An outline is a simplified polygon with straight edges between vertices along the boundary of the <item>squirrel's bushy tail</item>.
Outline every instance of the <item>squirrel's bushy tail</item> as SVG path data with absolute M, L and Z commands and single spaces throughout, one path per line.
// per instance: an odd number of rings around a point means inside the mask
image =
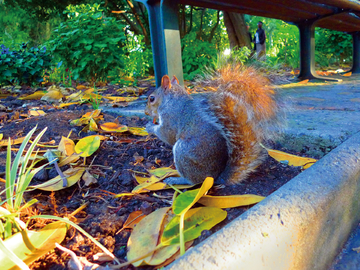
M 230 160 L 228 162 L 227 168 L 222 176 L 229 179 L 224 179 L 228 183 L 233 184 L 241 181 L 262 162 L 261 155 L 263 150 L 259 143 L 263 141 L 272 138 L 279 123 L 280 112 L 275 91 L 271 86 L 269 80 L 261 75 L 254 68 L 239 66 L 230 66 L 220 69 L 210 79 L 202 82 L 217 89 L 216 93 L 212 96 L 210 104 L 213 104 L 213 109 L 221 122 L 225 128 L 227 135 Z

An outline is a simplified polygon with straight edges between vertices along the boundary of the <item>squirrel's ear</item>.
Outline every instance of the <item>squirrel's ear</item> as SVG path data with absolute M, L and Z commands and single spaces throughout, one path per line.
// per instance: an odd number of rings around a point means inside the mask
M 162 77 L 161 86 L 164 89 L 170 89 L 171 87 L 171 83 L 170 79 L 168 75 L 165 75 Z
M 171 80 L 171 84 L 175 84 L 179 85 L 179 81 L 175 75 L 174 75 Z

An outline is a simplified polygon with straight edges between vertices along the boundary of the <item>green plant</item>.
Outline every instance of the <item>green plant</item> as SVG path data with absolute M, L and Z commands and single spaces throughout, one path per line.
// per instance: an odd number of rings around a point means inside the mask
M 51 67 L 51 57 L 45 46 L 40 48 L 34 47 L 28 48 L 27 43 L 20 44 L 18 50 L 11 50 L 3 45 L 0 46 L 0 84 L 8 83 L 15 84 L 13 83 L 24 84 L 33 84 L 38 83 L 43 81 L 44 71 Z
M 54 34 L 48 44 L 56 58 L 61 60 L 64 66 L 70 69 L 75 80 L 80 78 L 85 80 L 94 81 L 105 79 L 109 71 L 118 67 L 123 67 L 124 63 L 123 54 L 123 43 L 125 38 L 122 24 L 114 18 L 105 16 L 102 9 L 99 4 L 87 5 L 82 4 L 78 6 L 69 6 L 65 12 L 69 18 L 66 22 L 62 22 L 54 31 Z
M 247 47 L 243 47 L 238 49 L 237 48 L 231 51 L 230 54 L 218 53 L 217 55 L 216 62 L 213 64 L 216 69 L 219 69 L 226 66 L 226 65 L 230 63 L 243 64 L 243 65 L 248 63 L 250 59 L 252 51 Z
M 186 35 L 182 40 L 182 58 L 184 74 L 184 78 L 189 80 L 193 79 L 196 75 L 201 73 L 205 67 L 210 68 L 214 68 L 214 60 L 217 55 L 217 51 L 215 45 L 206 41 L 201 41 L 203 40 L 196 39 L 196 32 L 192 32 Z
M 46 128 L 39 133 L 30 145 L 25 154 L 25 149 L 36 129 L 36 126 L 25 137 L 12 164 L 11 161 L 11 144 L 9 139 L 7 151 L 6 168 L 6 177 L 5 190 L 0 193 L 6 193 L 6 200 L 0 204 L 8 203 L 6 207 L 0 206 L 0 265 L 8 269 L 16 265 L 21 269 L 30 270 L 26 263 L 30 263 L 49 251 L 54 248 L 55 242 L 61 242 L 65 237 L 67 228 L 63 225 L 66 223 L 74 227 L 86 236 L 108 255 L 114 259 L 118 263 L 119 263 L 113 255 L 102 245 L 77 225 L 65 218 L 48 215 L 31 216 L 29 220 L 37 218 L 52 219 L 60 221 L 49 224 L 43 230 L 35 231 L 29 231 L 26 224 L 20 220 L 20 214 L 27 208 L 37 202 L 35 198 L 24 204 L 23 194 L 27 189 L 34 175 L 48 164 L 35 168 L 36 162 L 30 162 L 30 158 L 34 151 L 35 147 L 46 130 Z M 37 243 L 36 247 L 33 243 Z M 50 230 L 51 236 L 49 235 Z

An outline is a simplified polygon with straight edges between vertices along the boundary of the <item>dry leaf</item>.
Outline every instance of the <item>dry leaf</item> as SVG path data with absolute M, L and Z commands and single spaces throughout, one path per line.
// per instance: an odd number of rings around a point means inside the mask
M 85 185 L 86 186 L 91 186 L 89 185 L 93 184 L 97 183 L 97 179 L 87 170 L 86 170 L 82 177 L 83 181 L 84 179 Z

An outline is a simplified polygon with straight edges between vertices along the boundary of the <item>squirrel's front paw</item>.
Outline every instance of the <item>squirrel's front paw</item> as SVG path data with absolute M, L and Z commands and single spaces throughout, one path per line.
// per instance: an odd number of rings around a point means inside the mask
M 155 127 L 157 126 L 152 123 L 150 122 L 146 124 L 146 131 L 149 133 L 155 133 L 154 131 Z

